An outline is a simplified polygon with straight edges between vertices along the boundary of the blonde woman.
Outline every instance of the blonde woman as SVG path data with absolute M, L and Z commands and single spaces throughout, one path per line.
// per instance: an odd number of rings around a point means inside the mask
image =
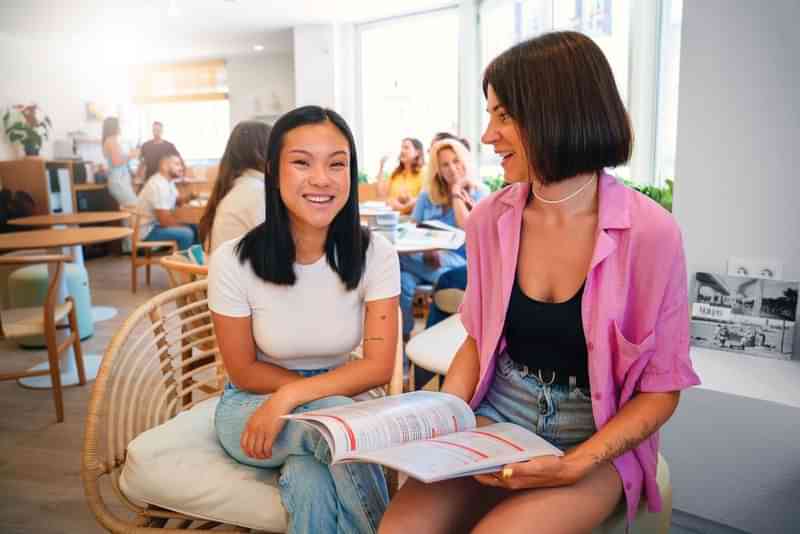
M 398 165 L 387 180 L 383 179 L 385 165 L 387 157 L 381 159 L 379 171 L 376 177 L 379 195 L 387 200 L 388 204 L 395 210 L 405 214 L 411 214 L 423 185 L 424 149 L 422 142 L 415 138 L 406 138 L 402 141 Z
M 411 217 L 416 222 L 437 220 L 458 228 L 464 228 L 470 212 L 476 203 L 489 192 L 478 180 L 468 151 L 462 143 L 454 139 L 444 139 L 434 144 L 431 150 L 428 174 L 430 178 L 424 189 L 419 195 Z M 451 269 L 464 266 L 466 262 L 466 250 L 464 246 L 457 250 L 434 251 L 400 256 L 401 274 L 401 296 L 400 301 L 403 314 L 403 337 L 407 340 L 413 328 L 412 301 L 417 285 L 421 283 L 435 284 L 441 274 Z

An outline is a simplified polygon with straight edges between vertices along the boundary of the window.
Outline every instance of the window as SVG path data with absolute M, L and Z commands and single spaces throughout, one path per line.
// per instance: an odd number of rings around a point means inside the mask
M 485 0 L 480 7 L 480 32 L 483 68 L 495 57 L 514 44 L 548 31 L 561 30 L 579 31 L 589 36 L 600 46 L 610 63 L 621 96 L 634 122 L 635 144 L 631 166 L 636 169 L 633 177 L 629 166 L 617 168 L 614 174 L 646 183 L 660 183 L 674 174 L 675 142 L 677 118 L 677 88 L 682 0 Z M 498 159 L 488 147 L 482 146 L 480 156 L 482 176 L 495 176 L 503 172 Z M 635 38 L 656 41 L 652 43 L 637 42 L 632 34 L 632 27 L 639 30 Z M 641 20 L 653 25 L 653 32 L 642 29 Z M 484 128 L 489 118 L 484 114 L 483 123 Z M 654 127 L 654 135 L 645 130 Z M 650 160 L 637 163 L 636 158 Z
M 223 60 L 206 61 L 142 67 L 134 73 L 135 105 L 132 114 L 139 145 L 151 138 L 152 122 L 158 121 L 164 124 L 164 138 L 175 144 L 186 161 L 216 160 L 222 157 L 230 128 L 230 110 L 225 65 Z
M 371 178 L 377 170 L 381 156 L 388 155 L 385 171 L 389 172 L 396 166 L 401 140 L 407 137 L 419 138 L 426 147 L 433 136 L 438 131 L 458 132 L 458 64 L 459 26 L 457 9 L 448 9 L 365 24 L 358 27 L 359 81 L 360 100 L 359 121 L 360 166 Z
M 662 8 L 661 47 L 661 59 L 659 67 L 658 86 L 658 108 L 656 142 L 655 183 L 662 184 L 667 180 L 674 180 L 675 174 L 675 160 L 677 137 L 679 74 L 682 10 L 683 0 L 664 0 Z

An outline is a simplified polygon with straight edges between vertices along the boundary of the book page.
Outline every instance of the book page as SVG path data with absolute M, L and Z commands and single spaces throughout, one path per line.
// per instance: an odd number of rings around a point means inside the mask
M 542 438 L 520 426 L 510 423 L 495 424 L 429 439 L 411 442 L 377 451 L 359 452 L 353 456 L 359 460 L 382 464 L 406 473 L 410 476 L 424 482 L 430 482 L 497 471 L 505 465 L 544 455 L 563 455 L 562 451 Z
M 356 452 L 367 452 L 417 440 L 424 440 L 476 427 L 475 416 L 467 404 L 458 397 L 444 393 L 424 391 L 418 391 L 332 408 L 290 415 L 285 418 L 312 423 L 316 428 L 325 427 L 323 434 L 330 443 L 334 461 L 349 458 Z

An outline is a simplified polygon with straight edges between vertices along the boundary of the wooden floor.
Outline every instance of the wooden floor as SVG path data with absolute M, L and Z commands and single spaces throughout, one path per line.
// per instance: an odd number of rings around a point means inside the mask
M 50 391 L 23 389 L 15 381 L 0 382 L 0 532 L 4 534 L 65 533 L 88 533 L 103 532 L 87 507 L 80 478 L 80 468 L 85 416 L 93 382 L 81 387 L 66 388 L 64 392 L 65 422 L 55 423 L 55 410 Z M 168 288 L 167 276 L 160 268 L 154 267 L 151 289 L 143 285 L 144 269 L 140 269 L 139 291 L 135 295 L 130 292 L 130 265 L 128 256 L 87 260 L 93 304 L 117 307 L 118 315 L 112 319 L 96 323 L 94 336 L 82 342 L 84 353 L 102 354 L 116 330 L 132 310 L 152 296 Z M 21 350 L 11 343 L 0 341 L 0 370 L 11 371 L 26 368 L 47 359 L 42 351 Z

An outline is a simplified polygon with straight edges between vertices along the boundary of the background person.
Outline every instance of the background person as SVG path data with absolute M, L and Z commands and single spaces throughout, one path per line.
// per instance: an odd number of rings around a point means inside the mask
M 102 147 L 103 153 L 108 163 L 108 191 L 120 207 L 136 205 L 137 197 L 133 190 L 129 165 L 130 160 L 137 158 L 140 152 L 135 149 L 125 152 L 120 139 L 120 132 L 119 119 L 115 117 L 108 117 L 103 121 L 102 134 Z
M 181 160 L 182 165 L 185 167 L 184 162 L 174 144 L 162 138 L 163 130 L 163 124 L 156 120 L 152 125 L 152 132 L 153 138 L 144 143 L 141 148 L 140 164 L 137 170 L 137 177 L 141 180 L 145 181 L 159 170 L 159 163 L 164 156 L 172 154 L 177 154 Z
M 384 156 L 380 161 L 380 167 L 375 179 L 378 185 L 378 193 L 381 198 L 386 198 L 387 203 L 395 210 L 408 215 L 413 209 L 419 194 L 423 186 L 424 150 L 422 142 L 415 138 L 406 138 L 402 141 L 398 165 L 388 178 L 384 180 L 384 167 L 388 157 Z
M 173 213 L 175 206 L 185 204 L 185 199 L 180 198 L 174 182 L 182 175 L 182 164 L 179 154 L 164 155 L 159 162 L 159 172 L 150 177 L 139 194 L 137 205 L 137 210 L 139 214 L 139 234 L 144 241 L 176 241 L 179 250 L 186 250 L 193 244 L 197 243 L 197 233 L 194 225 L 186 225 L 179 222 Z
M 458 228 L 464 228 L 471 210 L 478 201 L 487 195 L 487 190 L 476 177 L 469 153 L 462 143 L 454 139 L 445 139 L 436 143 L 432 148 L 429 169 L 430 179 L 425 191 L 420 194 L 411 217 L 413 221 L 420 223 L 429 220 L 437 220 Z M 463 246 L 456 251 L 446 250 L 402 255 L 400 259 L 401 273 L 401 307 L 403 314 L 403 331 L 404 339 L 408 340 L 414 325 L 412 302 L 417 285 L 421 283 L 435 284 L 440 276 L 446 271 L 466 265 L 466 250 Z
M 265 175 L 267 146 L 270 128 L 266 123 L 259 121 L 243 121 L 238 123 L 231 133 L 219 166 L 219 173 L 205 210 L 199 224 L 199 241 L 206 245 L 209 252 L 213 252 L 223 242 L 240 236 L 262 223 L 265 219 Z

